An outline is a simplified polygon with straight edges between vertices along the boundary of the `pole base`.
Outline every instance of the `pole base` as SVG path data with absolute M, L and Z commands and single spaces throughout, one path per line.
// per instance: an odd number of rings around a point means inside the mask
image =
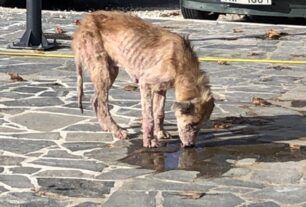
M 26 32 L 19 42 L 16 43 L 14 42 L 8 45 L 8 48 L 11 49 L 16 49 L 35 50 L 39 50 L 41 51 L 53 49 L 59 46 L 59 43 L 56 42 L 56 39 L 54 39 L 52 43 L 48 42 L 47 38 L 46 38 L 43 33 L 42 36 L 41 43 L 39 44 L 35 44 L 31 43 L 31 32 Z

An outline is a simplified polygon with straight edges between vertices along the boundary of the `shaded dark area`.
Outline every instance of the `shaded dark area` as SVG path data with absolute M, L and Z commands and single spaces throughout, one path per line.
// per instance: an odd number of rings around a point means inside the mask
M 233 127 L 227 130 L 212 130 L 199 136 L 199 141 L 195 148 L 185 149 L 180 149 L 180 143 L 177 139 L 175 140 L 166 141 L 165 147 L 153 149 L 143 149 L 141 140 L 134 140 L 134 143 L 129 150 L 129 156 L 121 160 L 127 163 L 140 166 L 158 171 L 164 171 L 176 169 L 193 170 L 199 171 L 201 176 L 208 178 L 211 177 L 218 177 L 229 170 L 233 165 L 226 160 L 238 160 L 246 158 L 254 158 L 259 162 L 278 162 L 297 161 L 306 159 L 306 147 L 302 146 L 293 149 L 288 144 L 282 143 L 273 143 L 276 141 L 281 141 L 297 139 L 306 136 L 306 131 L 301 128 L 306 121 L 306 116 L 285 115 L 280 116 L 252 117 L 246 117 L 233 119 Z M 282 133 L 285 129 L 286 133 Z
M 153 1 L 147 0 L 105 0 L 73 0 L 69 1 L 57 0 L 42 0 L 43 9 L 53 10 L 51 9 L 72 10 L 83 11 L 90 10 L 107 9 L 126 8 L 124 9 L 143 7 L 173 7 L 178 6 L 178 0 L 157 0 Z M 10 7 L 16 7 L 25 8 L 26 2 L 25 0 L 2 0 L 0 3 L 5 6 Z
M 298 25 L 306 25 L 306 19 L 304 18 L 293 18 L 279 17 L 275 17 L 257 16 L 247 16 L 245 20 L 247 22 L 261 23 L 276 24 L 281 24 Z
M 241 39 L 249 39 L 251 38 L 264 40 L 268 39 L 265 34 L 261 34 L 257 35 L 249 35 L 233 36 L 215 37 L 202 38 L 196 39 L 189 39 L 192 41 L 203 41 L 216 40 L 220 40 L 233 41 Z M 283 40 L 288 36 L 305 36 L 306 34 L 306 33 L 302 32 L 304 33 L 284 33 L 280 36 L 279 40 Z M 305 24 L 306 26 L 306 22 L 305 20 Z
M 277 24 L 294 25 L 306 25 L 306 19 L 304 18 L 294 18 L 280 17 L 262 16 L 243 16 L 243 18 L 239 20 L 231 20 L 231 22 L 237 22 L 256 23 L 273 24 Z M 260 36 L 259 38 L 261 38 Z

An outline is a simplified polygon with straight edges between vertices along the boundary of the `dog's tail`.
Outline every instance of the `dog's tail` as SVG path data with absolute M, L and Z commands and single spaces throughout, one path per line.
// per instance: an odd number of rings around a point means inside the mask
M 76 68 L 77 76 L 77 88 L 78 104 L 79 109 L 80 107 L 81 113 L 83 113 L 83 108 L 82 99 L 84 94 L 83 85 L 83 74 L 82 63 L 78 54 L 76 54 L 75 59 Z

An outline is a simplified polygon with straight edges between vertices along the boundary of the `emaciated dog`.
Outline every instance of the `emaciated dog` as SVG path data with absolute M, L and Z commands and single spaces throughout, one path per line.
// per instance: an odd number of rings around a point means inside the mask
M 102 129 L 110 131 L 119 139 L 127 138 L 127 132 L 115 123 L 110 114 L 108 104 L 108 92 L 118 74 L 119 66 L 124 68 L 132 79 L 139 84 L 141 95 L 142 113 L 143 147 L 159 147 L 158 139 L 169 138 L 170 134 L 163 129 L 165 96 L 167 89 L 174 87 L 176 100 L 173 106 L 177 120 L 177 124 L 180 138 L 184 147 L 194 146 L 202 123 L 208 120 L 214 107 L 214 100 L 210 88 L 208 78 L 204 72 L 200 70 L 197 56 L 193 51 L 188 40 L 179 35 L 148 23 L 137 17 L 120 12 L 97 11 L 87 15 L 81 22 L 80 26 L 74 34 L 72 45 L 75 55 L 77 74 L 78 104 L 82 111 L 83 81 L 83 67 L 88 70 L 95 90 L 92 103 Z

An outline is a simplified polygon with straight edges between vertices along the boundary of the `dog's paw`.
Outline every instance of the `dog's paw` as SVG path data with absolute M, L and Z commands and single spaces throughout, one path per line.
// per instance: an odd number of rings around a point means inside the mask
M 154 131 L 154 135 L 158 140 L 165 139 L 171 139 L 171 137 L 172 137 L 170 133 L 164 130 L 159 131 L 155 132 Z
M 143 147 L 148 148 L 156 148 L 160 146 L 160 145 L 159 141 L 155 138 L 153 139 L 144 139 L 143 142 Z
M 119 139 L 122 140 L 123 139 L 127 139 L 128 138 L 128 134 L 127 130 L 121 129 L 120 129 L 114 133 L 114 136 Z

